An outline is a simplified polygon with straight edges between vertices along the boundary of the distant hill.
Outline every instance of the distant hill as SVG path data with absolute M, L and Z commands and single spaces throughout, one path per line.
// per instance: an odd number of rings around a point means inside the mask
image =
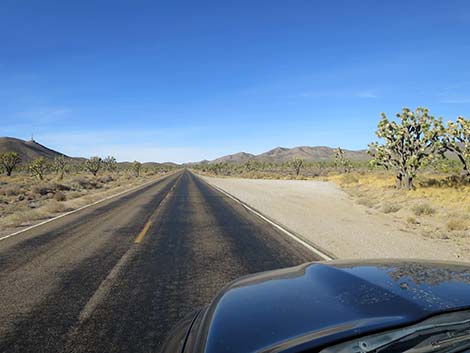
M 0 137 L 0 154 L 6 152 L 16 152 L 20 157 L 23 163 L 27 163 L 37 158 L 42 157 L 49 159 L 53 159 L 57 157 L 62 156 L 69 157 L 61 153 L 46 147 L 32 140 L 26 141 L 20 139 L 9 137 Z
M 233 163 L 242 163 L 247 161 L 255 157 L 255 155 L 243 152 L 239 152 L 239 153 L 234 154 L 221 157 L 210 162 L 213 163 L 226 163 L 224 162 Z
M 307 146 L 299 146 L 301 147 L 288 148 L 278 147 L 274 149 L 256 156 L 256 159 L 260 161 L 275 162 L 284 162 L 289 161 L 296 157 L 301 158 L 307 161 L 321 161 L 333 159 L 337 148 L 322 146 L 311 147 Z M 364 160 L 369 158 L 365 150 L 356 151 L 343 149 L 346 158 L 353 160 Z
M 223 162 L 234 163 L 243 163 L 250 160 L 265 162 L 272 162 L 277 163 L 290 161 L 294 158 L 298 157 L 308 161 L 325 161 L 333 159 L 335 154 L 336 148 L 321 146 L 312 147 L 308 146 L 293 147 L 295 148 L 278 147 L 258 155 L 242 152 L 221 157 L 211 161 L 208 163 L 219 163 Z M 346 158 L 356 161 L 366 160 L 370 158 L 365 150 L 347 150 L 343 149 Z
M 178 166 L 178 164 L 173 162 L 143 162 L 142 164 L 145 166 L 151 167 L 155 167 L 166 166 L 173 167 Z

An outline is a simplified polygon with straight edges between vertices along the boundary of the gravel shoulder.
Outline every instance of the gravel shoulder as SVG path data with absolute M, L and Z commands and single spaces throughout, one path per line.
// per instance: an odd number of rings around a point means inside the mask
M 273 219 L 303 236 L 315 244 L 340 258 L 411 258 L 470 261 L 470 253 L 467 248 L 450 240 L 427 238 L 411 230 L 406 229 L 405 225 L 391 216 L 359 205 L 333 183 L 318 181 L 242 179 L 234 178 L 218 178 L 202 176 L 207 182 L 228 192 Z

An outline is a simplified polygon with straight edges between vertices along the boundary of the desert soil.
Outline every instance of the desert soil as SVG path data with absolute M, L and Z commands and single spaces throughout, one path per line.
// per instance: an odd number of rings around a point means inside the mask
M 339 258 L 412 258 L 461 261 L 470 261 L 469 242 L 457 242 L 452 239 L 436 239 L 422 236 L 418 232 L 408 229 L 406 224 L 390 215 L 359 205 L 333 183 L 318 181 L 241 179 L 235 178 L 218 178 L 203 176 L 207 182 L 224 190 L 317 245 Z

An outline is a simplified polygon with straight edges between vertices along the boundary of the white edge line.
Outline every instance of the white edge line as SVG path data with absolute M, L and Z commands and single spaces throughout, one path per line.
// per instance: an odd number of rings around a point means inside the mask
M 230 198 L 240 204 L 248 210 L 256 215 L 273 226 L 281 231 L 304 246 L 317 255 L 326 260 L 333 260 L 333 258 L 325 253 L 319 250 L 313 246 L 297 236 L 271 220 L 252 208 L 248 205 L 246 203 L 242 202 L 232 195 L 219 187 L 209 183 L 207 183 Z
M 120 259 L 116 265 L 112 269 L 106 277 L 101 283 L 98 288 L 94 293 L 80 312 L 79 317 L 79 325 L 85 321 L 90 317 L 106 295 L 112 289 L 113 281 L 117 278 L 121 271 L 124 266 L 126 266 L 130 259 L 135 253 L 137 247 L 131 247 Z
M 108 200 L 143 187 L 166 177 L 176 173 L 169 174 L 137 186 L 106 197 L 90 204 L 85 205 L 71 211 L 66 212 L 59 215 L 55 217 L 47 219 L 39 223 L 35 224 L 23 229 L 7 235 L 0 237 L 0 241 L 4 240 L 13 236 L 17 235 L 35 228 L 53 221 L 82 210 Z

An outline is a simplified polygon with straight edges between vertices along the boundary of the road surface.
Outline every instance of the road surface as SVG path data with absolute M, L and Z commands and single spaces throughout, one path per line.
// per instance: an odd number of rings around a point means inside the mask
M 225 284 L 242 275 L 295 265 L 308 261 L 319 260 L 312 253 L 237 203 L 216 190 L 188 171 L 181 171 L 117 198 L 96 205 L 4 240 L 0 242 L 0 352 L 158 352 L 167 333 L 175 323 L 196 308 L 206 305 Z

